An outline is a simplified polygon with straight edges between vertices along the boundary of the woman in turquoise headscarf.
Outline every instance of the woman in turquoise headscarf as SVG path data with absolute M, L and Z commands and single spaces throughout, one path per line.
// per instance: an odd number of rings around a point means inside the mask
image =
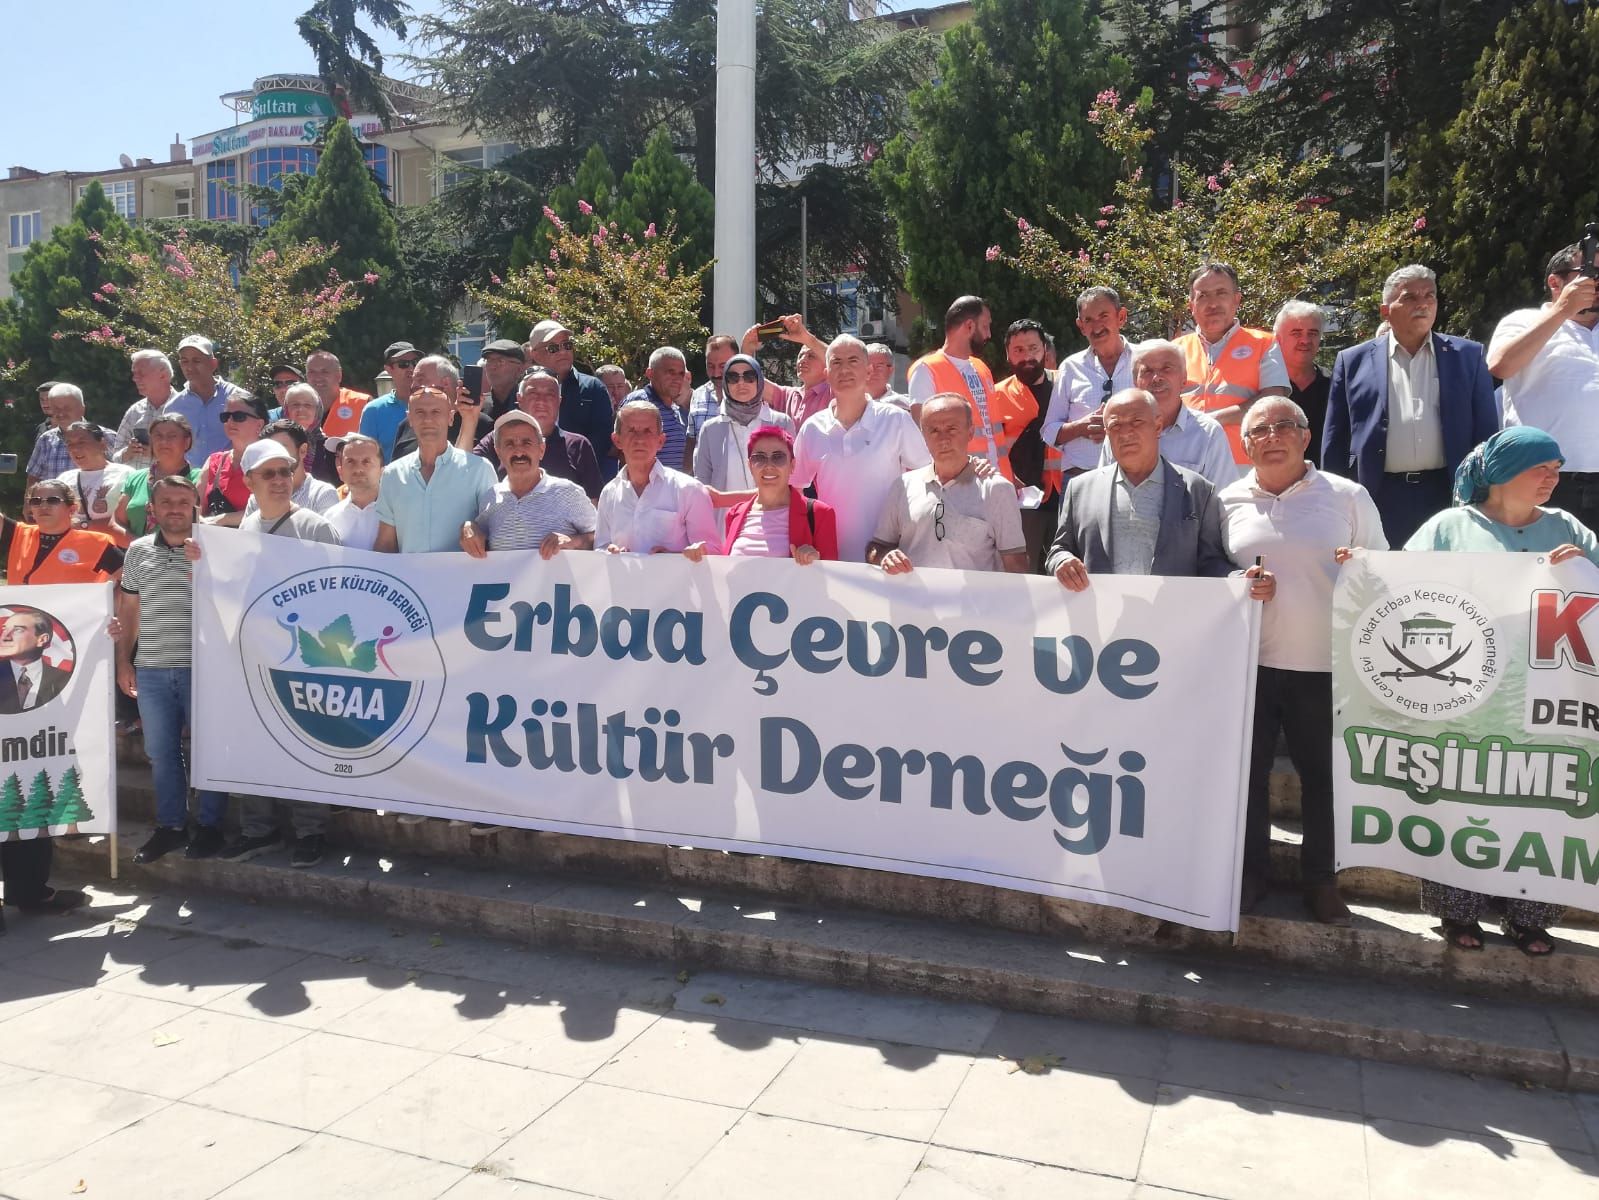
M 1500 431 L 1481 444 L 1461 463 L 1454 482 L 1455 506 L 1429 519 L 1404 546 L 1405 551 L 1504 552 L 1545 553 L 1552 564 L 1582 555 L 1599 565 L 1599 538 L 1578 520 L 1564 510 L 1544 507 L 1559 479 L 1564 458 L 1554 438 L 1536 427 L 1514 426 Z M 1478 918 L 1492 905 L 1502 911 L 1501 927 L 1523 952 L 1534 957 L 1550 954 L 1555 944 L 1547 929 L 1563 912 L 1560 906 L 1518 899 L 1493 897 L 1424 880 L 1421 887 L 1421 909 L 1441 919 L 1447 943 L 1460 949 L 1481 950 L 1484 934 Z

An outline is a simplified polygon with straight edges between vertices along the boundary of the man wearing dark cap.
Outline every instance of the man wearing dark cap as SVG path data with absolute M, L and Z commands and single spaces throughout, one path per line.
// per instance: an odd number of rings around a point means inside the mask
M 297 383 L 304 382 L 303 372 L 293 364 L 279 363 L 272 366 L 269 371 L 272 395 L 274 403 L 269 412 L 269 419 L 277 420 L 283 417 L 283 403 L 287 389 Z
M 488 393 L 484 400 L 484 414 L 492 419 L 516 408 L 517 387 L 527 365 L 524 347 L 514 340 L 502 338 L 489 342 L 484 348 L 482 356 L 484 385 Z
M 615 474 L 618 464 L 611 435 L 614 412 L 611 396 L 603 381 L 575 369 L 572 333 L 558 321 L 546 320 L 535 326 L 530 334 L 527 346 L 532 362 L 556 376 L 561 385 L 561 403 L 559 423 L 563 430 L 580 435 L 588 440 L 597 454 L 602 477 L 607 480 Z
M 397 341 L 388 346 L 384 354 L 384 364 L 391 378 L 393 390 L 368 402 L 362 410 L 359 432 L 378 441 L 385 462 L 392 460 L 396 435 L 400 426 L 406 419 L 415 370 L 423 355 L 408 341 Z

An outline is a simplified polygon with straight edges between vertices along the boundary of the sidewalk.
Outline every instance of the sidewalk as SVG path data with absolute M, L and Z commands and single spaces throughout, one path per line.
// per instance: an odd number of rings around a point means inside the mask
M 125 1200 L 382 1197 L 386 1200 L 552 1200 L 557 1197 L 920 1200 L 972 1197 L 1125 1200 L 1174 1196 L 1490 1200 L 1599 1196 L 1599 1097 L 1172 1034 L 717 973 L 685 976 L 657 963 L 601 960 L 213 896 L 139 896 L 101 892 L 81 920 L 14 917 L 0 947 L 0 1196 L 29 1200 L 77 1195 Z

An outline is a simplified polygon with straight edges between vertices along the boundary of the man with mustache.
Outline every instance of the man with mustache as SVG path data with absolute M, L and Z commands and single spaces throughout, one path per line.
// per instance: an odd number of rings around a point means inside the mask
M 538 419 L 518 407 L 500 416 L 495 423 L 496 450 L 506 474 L 484 501 L 475 519 L 462 524 L 460 547 L 474 557 L 484 557 L 488 551 L 537 550 L 546 561 L 564 549 L 592 550 L 597 511 L 579 484 L 541 470 L 546 440 Z

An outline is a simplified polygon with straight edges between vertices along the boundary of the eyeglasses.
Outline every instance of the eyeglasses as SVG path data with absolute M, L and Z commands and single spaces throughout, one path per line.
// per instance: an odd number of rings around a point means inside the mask
M 272 481 L 291 479 L 295 472 L 295 468 L 286 466 L 273 468 L 269 467 L 256 468 L 255 474 L 262 479 Z
M 780 467 L 789 463 L 791 457 L 785 452 L 778 451 L 770 453 L 752 452 L 749 456 L 750 463 L 757 467 L 771 466 Z
M 1286 419 L 1278 422 L 1260 424 L 1245 432 L 1244 436 L 1253 439 L 1257 439 L 1269 436 L 1283 438 L 1290 436 L 1294 431 L 1309 428 L 1295 421 Z
M 573 342 L 569 338 L 558 342 L 547 342 L 540 348 L 547 353 L 556 353 L 571 352 L 573 349 Z
M 941 541 L 948 535 L 944 524 L 945 508 L 943 500 L 938 500 L 934 514 L 934 524 L 936 540 Z
M 258 414 L 250 411 L 230 410 L 219 413 L 219 420 L 225 424 L 231 422 L 241 422 L 249 420 L 260 420 Z
M 393 369 L 399 369 L 410 370 L 415 368 L 421 360 L 418 358 L 411 358 L 409 359 L 395 360 L 388 365 Z
M 284 388 L 291 386 L 299 380 L 293 378 L 287 378 L 283 379 L 273 379 L 272 386 L 274 390 Z
M 69 503 L 67 498 L 55 495 L 28 497 L 25 503 L 37 506 L 65 505 Z
M 753 370 L 738 371 L 724 371 L 723 379 L 724 383 L 756 382 L 760 376 Z

